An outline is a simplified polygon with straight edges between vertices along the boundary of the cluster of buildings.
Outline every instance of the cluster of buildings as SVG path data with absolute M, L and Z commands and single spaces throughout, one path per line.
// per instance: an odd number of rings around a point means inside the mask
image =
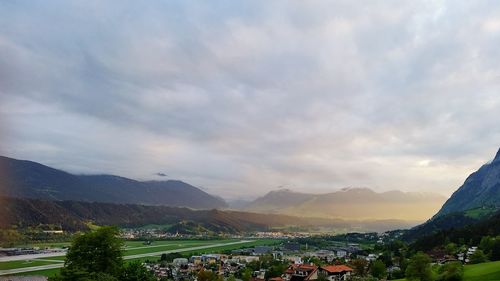
M 469 263 L 472 255 L 478 250 L 478 246 L 472 246 L 474 247 L 469 247 L 465 252 L 461 252 L 454 254 L 456 255 L 446 253 L 446 251 L 442 249 L 438 250 L 433 250 L 428 253 L 429 255 L 435 263 L 440 264 L 446 264 L 444 263 L 459 261 L 463 263 Z
M 64 253 L 68 250 L 67 249 L 61 248 L 47 248 L 32 247 L 28 248 L 0 248 L 0 257 L 5 256 L 14 256 L 25 255 L 44 254 L 49 254 Z
M 163 230 L 151 228 L 152 229 L 124 229 L 120 231 L 120 237 L 127 240 L 142 239 L 168 239 L 173 238 L 182 239 L 201 238 L 207 236 L 202 234 L 195 235 L 175 233 L 171 233 Z
M 148 269 L 154 272 L 158 278 L 166 278 L 178 281 L 185 280 L 196 280 L 197 273 L 201 270 L 209 270 L 221 277 L 238 276 L 238 279 L 242 277 L 243 272 L 248 272 L 247 268 L 250 263 L 260 261 L 265 254 L 267 256 L 264 260 L 272 256 L 273 259 L 289 265 L 280 276 L 268 279 L 268 281 L 310 281 L 317 280 L 322 275 L 331 281 L 344 280 L 348 280 L 352 273 L 353 269 L 346 265 L 339 264 L 339 257 L 346 258 L 352 249 L 320 250 L 305 253 L 300 251 L 300 245 L 295 243 L 287 243 L 276 249 L 269 246 L 255 246 L 254 248 L 234 250 L 229 254 L 213 254 L 197 255 L 186 258 L 176 258 L 172 262 L 168 263 L 160 261 L 156 263 L 144 264 Z M 266 281 L 266 269 L 261 268 L 259 271 L 252 271 L 251 281 Z M 324 266 L 320 266 L 304 261 L 312 257 L 316 257 L 329 262 L 329 265 Z
M 188 239 L 193 238 L 201 238 L 214 237 L 211 235 L 200 233 L 195 235 L 191 234 L 173 233 L 163 230 L 155 228 L 145 229 L 139 228 L 137 229 L 125 229 L 121 230 L 121 238 L 130 240 L 133 239 L 159 239 L 182 238 Z M 308 233 L 295 233 L 273 232 L 258 232 L 245 235 L 241 235 L 235 234 L 234 235 L 224 234 L 223 237 L 226 238 L 242 239 L 244 238 L 253 239 L 257 238 L 278 239 L 288 239 L 309 237 L 311 235 Z
M 207 254 L 192 256 L 189 258 L 176 258 L 170 263 L 165 263 L 161 262 L 150 264 L 145 264 L 146 268 L 154 272 L 157 277 L 161 278 L 165 277 L 175 280 L 194 280 L 197 274 L 201 270 L 211 270 L 218 275 L 225 277 L 236 274 L 246 267 L 246 264 L 255 261 L 259 261 L 259 256 L 253 256 L 227 255 L 223 254 Z
M 288 233 L 276 231 L 270 231 L 268 232 L 257 232 L 249 237 L 250 238 L 264 238 L 285 239 L 304 238 L 312 236 L 311 235 L 311 234 L 307 232 L 296 232 Z
M 261 258 L 257 256 L 231 256 L 220 254 L 208 254 L 210 255 L 194 256 L 187 258 L 178 258 L 167 264 L 163 263 L 145 264 L 146 268 L 154 272 L 158 278 L 167 278 L 175 280 L 195 280 L 198 272 L 201 270 L 209 270 L 222 277 L 227 277 L 231 275 L 239 275 L 245 269 L 247 264 L 253 261 L 257 261 Z M 270 278 L 269 281 L 310 281 L 317 280 L 321 274 L 331 281 L 348 280 L 354 270 L 346 265 L 334 265 L 318 266 L 314 264 L 297 264 L 293 263 L 278 277 Z M 262 269 L 252 273 L 251 281 L 265 281 L 266 270 Z

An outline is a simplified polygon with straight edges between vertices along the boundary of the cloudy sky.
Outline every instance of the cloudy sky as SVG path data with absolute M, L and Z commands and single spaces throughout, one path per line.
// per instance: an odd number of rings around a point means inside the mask
M 253 197 L 281 187 L 310 192 L 333 191 L 344 187 L 362 186 L 379 190 L 433 191 L 448 195 L 460 185 L 468 174 L 493 157 L 500 145 L 500 4 L 494 1 L 230 1 L 13 1 L 0 1 L 0 90 L 1 154 L 16 158 L 33 160 L 75 173 L 109 173 L 140 179 L 180 179 L 226 198 Z

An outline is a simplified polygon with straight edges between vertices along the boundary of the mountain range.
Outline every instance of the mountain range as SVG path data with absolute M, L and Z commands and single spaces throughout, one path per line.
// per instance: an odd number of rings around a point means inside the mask
M 227 206 L 226 202 L 222 199 L 209 194 L 200 189 L 181 181 L 174 180 L 160 181 L 139 181 L 123 177 L 110 175 L 75 175 L 31 161 L 21 160 L 0 156 L 0 170 L 5 174 L 0 177 L 0 194 L 11 197 L 44 199 L 53 200 L 73 200 L 93 202 L 122 203 L 153 205 L 163 205 L 183 207 L 189 207 L 195 209 L 202 209 L 223 208 Z
M 134 204 L 124 204 L 72 201 L 53 201 L 38 199 L 0 197 L 0 229 L 5 228 L 23 229 L 35 227 L 59 227 L 66 231 L 88 230 L 91 225 L 117 225 L 123 227 L 141 227 L 147 225 L 159 225 L 173 232 L 189 232 L 194 229 L 204 232 L 227 233 L 240 233 L 244 232 L 274 230 L 322 231 L 326 230 L 330 232 L 365 231 L 384 231 L 396 228 L 411 226 L 407 222 L 395 220 L 365 221 L 350 221 L 338 219 L 314 218 L 304 218 L 275 214 L 263 214 L 237 211 L 205 210 L 195 210 L 188 208 L 161 206 L 150 206 Z
M 379 193 L 367 188 L 345 188 L 339 191 L 321 194 L 300 193 L 285 189 L 276 191 L 272 191 L 262 197 L 258 198 L 246 206 L 243 210 L 254 212 L 282 214 L 304 217 L 319 217 L 353 219 L 395 219 L 417 221 L 424 221 L 434 214 L 442 205 L 446 198 L 440 194 L 395 191 L 391 191 Z

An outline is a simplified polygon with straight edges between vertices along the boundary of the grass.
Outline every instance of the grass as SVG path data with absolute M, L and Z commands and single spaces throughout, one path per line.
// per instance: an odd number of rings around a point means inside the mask
M 30 261 L 23 260 L 19 260 L 21 261 L 16 261 L 0 262 L 0 270 L 5 270 L 18 268 L 22 268 L 29 267 L 46 265 L 60 263 L 58 262 L 54 262 L 35 260 L 28 260 Z
M 71 242 L 67 241 L 69 242 L 48 242 L 40 243 L 22 244 L 14 246 L 16 247 L 22 247 L 27 248 L 31 247 L 48 248 L 58 248 L 70 246 Z
M 464 266 L 464 276 L 463 281 L 500 281 L 500 261 L 493 262 L 489 262 L 471 265 Z M 392 281 L 404 281 L 407 279 L 398 279 Z
M 46 269 L 48 270 L 43 270 L 30 272 L 15 274 L 15 276 L 43 276 L 50 277 L 54 276 L 60 272 L 60 269 Z
M 465 210 L 465 215 L 471 218 L 478 219 L 479 219 L 492 213 L 496 211 L 498 209 L 492 208 L 477 208 L 473 209 L 470 209 L 466 211 Z
M 472 265 L 465 266 L 464 271 L 464 281 L 500 281 L 500 261 L 493 262 L 489 262 Z

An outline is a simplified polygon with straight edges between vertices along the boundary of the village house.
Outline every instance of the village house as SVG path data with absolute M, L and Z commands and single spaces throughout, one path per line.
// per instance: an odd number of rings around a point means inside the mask
M 335 281 L 342 280 L 346 280 L 350 277 L 352 272 L 353 272 L 353 269 L 345 265 L 326 265 L 328 266 L 323 266 L 319 268 L 319 273 L 322 274 L 328 278 L 328 280 Z
M 301 281 L 316 280 L 318 276 L 318 268 L 316 265 L 312 264 L 294 264 L 289 266 L 287 270 L 285 271 L 284 278 L 285 281 Z

